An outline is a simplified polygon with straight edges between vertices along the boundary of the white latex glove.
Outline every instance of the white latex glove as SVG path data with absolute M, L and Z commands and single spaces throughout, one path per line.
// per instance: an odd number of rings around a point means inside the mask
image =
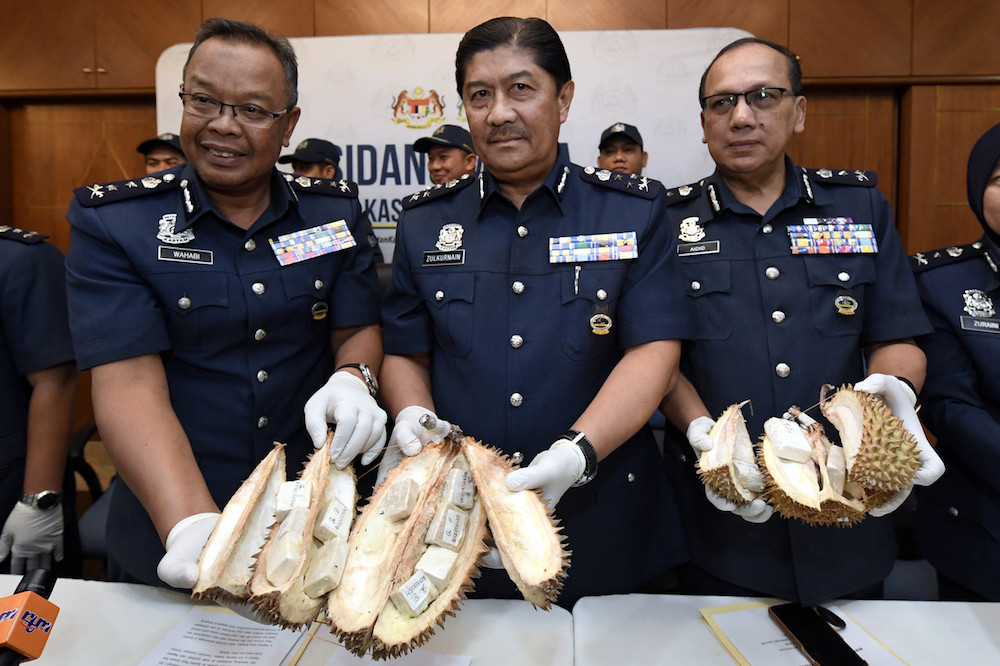
M 423 446 L 431 442 L 438 443 L 451 432 L 452 427 L 450 423 L 438 417 L 428 409 L 418 406 L 408 406 L 399 412 L 394 421 L 392 432 L 384 454 L 380 462 L 375 484 L 376 488 L 403 456 L 414 456 L 421 452 Z M 420 418 L 426 415 L 431 417 L 435 426 L 429 429 L 420 424 Z
M 770 518 L 774 511 L 773 507 L 760 498 L 755 499 L 751 503 L 743 505 L 738 505 L 725 499 L 706 486 L 705 488 L 706 496 L 710 503 L 721 511 L 730 512 L 743 518 L 745 521 L 753 523 L 764 523 Z
M 690 423 L 686 431 L 686 436 L 689 443 L 697 454 L 710 450 L 714 446 L 709 434 L 715 424 L 714 420 L 708 417 L 703 416 L 695 419 Z
M 486 543 L 489 547 L 489 550 L 481 556 L 479 564 L 484 567 L 494 569 L 503 569 L 505 568 L 502 562 L 501 556 L 491 536 L 486 539 Z
M 583 474 L 586 468 L 586 460 L 580 447 L 561 437 L 547 449 L 537 454 L 528 466 L 510 472 L 506 477 L 506 487 L 513 492 L 528 489 L 541 490 L 543 499 L 553 510 L 560 498 Z
M 330 451 L 330 458 L 340 470 L 351 463 L 358 454 L 363 453 L 362 464 L 370 464 L 379 454 L 384 446 L 386 437 L 386 414 L 371 395 L 365 382 L 348 371 L 339 371 L 334 373 L 324 385 L 309 398 L 304 407 L 305 424 L 315 448 L 319 449 L 326 444 L 328 423 L 335 423 L 334 435 Z
M 157 575 L 163 581 L 174 588 L 189 589 L 195 585 L 198 579 L 198 561 L 203 549 L 221 514 L 212 512 L 192 515 L 181 520 L 170 530 L 165 544 L 166 552 L 157 567 Z
M 17 502 L 7 519 L 0 534 L 0 561 L 5 560 L 11 554 L 11 574 L 19 575 L 36 568 L 50 569 L 53 561 L 61 561 L 63 557 L 63 506 L 59 504 L 49 509 L 42 509 Z
M 902 421 L 903 425 L 914 437 L 919 447 L 919 457 L 921 465 L 913 480 L 914 485 L 929 486 L 945 472 L 945 466 L 925 436 L 924 431 L 914 408 L 916 397 L 910 387 L 896 377 L 888 375 L 875 373 L 854 385 L 854 389 L 879 395 L 892 412 Z M 907 494 L 910 490 L 904 489 Z

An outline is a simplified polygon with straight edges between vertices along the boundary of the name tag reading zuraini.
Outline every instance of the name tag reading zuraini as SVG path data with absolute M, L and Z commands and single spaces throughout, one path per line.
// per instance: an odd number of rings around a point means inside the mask
M 356 246 L 356 241 L 348 227 L 344 219 L 280 236 L 276 239 L 268 240 L 280 265 L 285 266 Z
M 791 225 L 787 227 L 792 254 L 850 254 L 854 253 L 873 254 L 878 252 L 877 241 L 871 224 L 853 224 L 850 218 L 806 218 L 803 225 Z M 838 223 L 831 223 L 834 219 Z
M 601 234 L 568 236 L 549 239 L 549 263 L 572 263 L 596 261 L 611 261 L 633 259 L 638 258 L 638 251 L 635 231 Z

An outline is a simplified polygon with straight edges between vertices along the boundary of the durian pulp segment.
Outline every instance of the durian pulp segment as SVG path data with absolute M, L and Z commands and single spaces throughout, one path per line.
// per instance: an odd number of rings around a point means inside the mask
M 757 465 L 752 443 L 741 410 L 744 403 L 730 405 L 716 421 L 709 434 L 713 444 L 711 449 L 700 453 L 697 467 L 703 482 L 717 494 L 732 502 L 743 504 L 753 501 L 764 488 L 763 478 Z
M 436 595 L 417 617 L 408 617 L 390 600 L 385 603 L 374 626 L 372 657 L 397 656 L 426 642 L 434 632 L 435 625 L 441 623 L 447 615 L 451 615 L 472 587 L 472 578 L 478 575 L 476 564 L 481 556 L 487 549 L 484 542 L 487 534 L 486 513 L 478 492 L 468 499 L 470 504 L 463 537 L 457 549 L 457 557 L 451 569 L 450 577 L 446 583 L 435 588 Z M 414 532 L 393 579 L 395 587 L 415 574 L 417 564 L 430 547 L 426 540 L 426 534 L 422 536 Z M 435 502 L 427 502 L 433 516 L 443 505 L 450 506 L 443 487 Z M 459 452 L 453 462 L 452 470 L 468 468 L 463 455 Z M 424 525 L 424 533 L 429 526 L 429 522 Z
M 379 614 L 385 607 L 391 592 L 398 583 L 396 572 L 412 541 L 422 535 L 434 511 L 434 502 L 428 498 L 437 498 L 444 481 L 444 473 L 450 466 L 458 448 L 446 442 L 439 445 L 429 445 L 417 456 L 403 458 L 384 480 L 356 520 L 348 542 L 349 551 L 346 566 L 339 585 L 328 597 L 326 609 L 331 628 L 354 654 L 362 655 L 371 647 L 373 629 Z M 383 510 L 391 486 L 410 479 L 421 489 L 412 513 L 403 519 L 393 520 Z
M 825 400 L 825 391 L 821 396 L 821 410 L 823 414 L 837 430 L 844 451 L 846 468 L 848 472 L 853 468 L 855 460 L 861 448 L 864 429 L 864 407 L 858 394 L 852 390 L 846 389 L 837 392 L 832 400 Z
M 276 441 L 272 449 L 247 478 L 226 505 L 199 558 L 199 578 L 192 591 L 193 598 L 210 598 L 225 602 L 245 601 L 249 596 L 249 584 L 255 557 L 264 544 L 274 521 L 275 503 L 278 488 L 285 480 L 285 459 L 284 446 Z
M 569 564 L 569 552 L 563 547 L 564 537 L 560 535 L 550 509 L 546 506 L 537 492 L 532 490 L 512 492 L 506 486 L 506 475 L 514 468 L 509 460 L 467 436 L 461 443 L 488 517 L 489 527 L 508 574 L 518 587 L 524 598 L 536 606 L 546 609 L 556 600 Z

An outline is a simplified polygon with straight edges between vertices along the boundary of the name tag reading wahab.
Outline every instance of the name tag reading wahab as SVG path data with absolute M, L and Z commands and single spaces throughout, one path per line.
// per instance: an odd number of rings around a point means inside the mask
M 157 259 L 160 261 L 167 261 L 196 264 L 211 265 L 214 263 L 214 253 L 210 250 L 187 248 L 164 246 L 157 246 Z
M 635 231 L 559 237 L 549 239 L 549 263 L 574 263 L 596 261 L 612 261 L 634 259 L 638 258 L 638 251 Z

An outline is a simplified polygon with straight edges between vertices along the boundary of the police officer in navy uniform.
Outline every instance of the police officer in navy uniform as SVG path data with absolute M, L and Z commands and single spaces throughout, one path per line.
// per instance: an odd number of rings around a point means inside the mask
M 4 522 L 0 538 L 0 557 L 6 573 L 21 574 L 35 568 L 53 569 L 61 575 L 80 576 L 81 550 L 75 515 L 75 478 L 67 464 L 77 383 L 77 375 L 67 318 L 63 255 L 57 247 L 45 241 L 46 235 L 0 224 L 0 404 L 0 509 Z
M 906 382 L 919 386 L 925 373 L 924 356 L 911 338 L 929 331 L 887 202 L 875 187 L 875 174 L 862 171 L 803 170 L 784 153 L 793 134 L 804 130 L 806 102 L 801 93 L 801 73 L 795 56 L 782 46 L 751 37 L 723 47 L 703 76 L 700 89 L 704 139 L 718 169 L 702 182 L 668 191 L 671 233 L 679 240 L 675 258 L 686 274 L 685 292 L 695 311 L 696 331 L 681 353 L 683 378 L 662 407 L 676 429 L 669 435 L 664 459 L 679 488 L 692 561 L 678 570 L 679 591 L 700 594 L 767 594 L 810 604 L 853 593 L 875 594 L 896 560 L 896 544 L 891 519 L 870 516 L 853 528 L 813 527 L 774 515 L 763 499 L 738 507 L 706 489 L 697 477 L 693 463 L 698 453 L 711 447 L 708 431 L 727 406 L 750 399 L 752 410 L 744 410 L 751 439 L 763 435 L 763 421 L 796 405 L 818 419 L 816 404 L 822 385 L 855 383 L 856 388 L 881 394 L 922 444 L 924 464 L 916 483 L 928 483 L 940 473 L 940 465 L 923 436 L 913 408 L 916 396 Z M 896 508 L 910 491 L 907 487 L 880 514 Z M 843 240 L 828 245 L 821 237 L 838 230 Z
M 984 236 L 973 243 L 913 255 L 912 260 L 920 295 L 935 332 L 917 340 L 928 359 L 927 377 L 921 393 L 921 418 L 938 440 L 937 449 L 948 470 L 938 483 L 918 491 L 916 533 L 922 554 L 937 568 L 940 600 L 1000 601 L 1000 487 L 997 471 L 1000 467 L 1000 337 L 1000 273 L 1000 124 L 987 131 L 974 146 L 968 162 L 967 187 L 969 205 L 984 229 Z
M 559 158 L 558 134 L 574 95 L 569 63 L 557 33 L 542 19 L 496 18 L 468 31 L 458 47 L 456 75 L 475 145 L 486 166 L 483 174 L 406 197 L 398 231 L 392 283 L 383 308 L 386 355 L 382 372 L 383 396 L 395 422 L 382 470 L 399 454 L 412 455 L 434 437 L 418 421 L 425 415 L 458 424 L 465 433 L 501 449 L 523 466 L 506 477 L 510 490 L 537 489 L 553 507 L 573 555 L 559 603 L 570 608 L 581 596 L 635 591 L 687 556 L 674 501 L 666 485 L 658 449 L 646 422 L 675 376 L 681 339 L 688 331 L 683 298 L 674 297 L 673 244 L 662 221 L 667 205 L 659 182 L 589 167 L 584 169 Z M 519 598 L 505 571 L 487 571 L 475 584 L 479 596 Z
M 316 138 L 307 138 L 297 144 L 293 153 L 282 156 L 277 160 L 279 164 L 290 164 L 295 175 L 317 178 L 336 179 L 338 175 L 339 163 L 342 153 L 341 148 L 335 144 L 325 140 Z
M 371 462 L 385 442 L 385 414 L 373 399 L 381 356 L 377 286 L 370 247 L 363 240 L 369 232 L 353 183 L 282 175 L 273 166 L 298 121 L 296 59 L 289 43 L 250 24 L 211 18 L 199 29 L 184 69 L 181 139 L 190 162 L 152 177 L 79 188 L 67 216 L 73 228 L 67 267 L 72 333 L 80 367 L 91 368 L 97 424 L 123 482 L 110 501 L 107 536 L 111 578 L 185 588 L 196 582 L 198 556 L 224 504 L 276 441 L 285 443 L 290 477 L 312 449 L 325 443 L 328 421 L 337 424 L 330 456 L 342 468 L 363 451 Z
M 145 161 L 145 171 L 147 175 L 182 164 L 186 159 L 180 143 L 180 137 L 173 133 L 163 133 L 152 138 L 142 141 L 136 148 L 137 152 L 144 155 Z

